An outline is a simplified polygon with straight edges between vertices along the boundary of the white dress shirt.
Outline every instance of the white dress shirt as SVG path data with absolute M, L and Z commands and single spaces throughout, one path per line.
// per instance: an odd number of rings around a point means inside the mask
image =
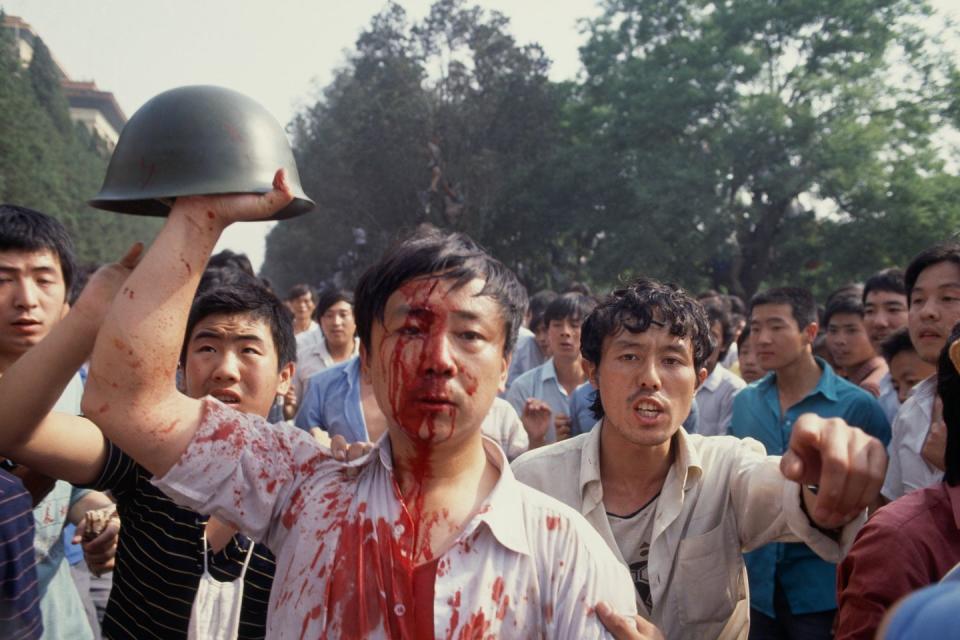
M 696 392 L 695 399 L 699 412 L 697 432 L 702 435 L 726 435 L 733 412 L 733 403 L 734 397 L 738 391 L 746 386 L 746 382 L 741 378 L 718 363 L 710 374 Z
M 943 477 L 943 472 L 933 467 L 923 459 L 921 453 L 931 422 L 933 405 L 936 394 L 936 376 L 931 376 L 915 386 L 910 395 L 900 408 L 891 427 L 891 440 L 888 446 L 889 461 L 884 484 L 881 493 L 888 500 L 893 501 L 911 491 L 931 486 L 941 481 Z
M 217 515 L 270 548 L 276 556 L 276 576 L 270 598 L 266 636 L 272 638 L 413 637 L 412 557 L 416 527 L 431 525 L 413 519 L 401 499 L 394 475 L 389 435 L 382 438 L 370 454 L 351 463 L 336 462 L 307 432 L 269 425 L 262 417 L 241 413 L 206 397 L 199 429 L 176 465 L 154 483 L 175 500 L 199 512 Z M 622 614 L 635 615 L 634 587 L 626 570 L 581 515 L 559 502 L 516 481 L 501 450 L 491 441 L 483 439 L 488 460 L 501 470 L 497 484 L 448 550 L 438 559 L 433 606 L 435 637 L 454 637 L 481 629 L 484 637 L 513 638 L 592 638 L 609 637 L 592 608 L 604 599 Z

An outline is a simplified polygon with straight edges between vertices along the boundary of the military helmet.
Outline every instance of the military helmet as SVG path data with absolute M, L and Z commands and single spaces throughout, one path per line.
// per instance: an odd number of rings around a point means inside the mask
M 239 92 L 217 86 L 197 85 L 176 88 L 157 95 L 142 106 L 125 125 L 113 152 L 101 190 L 89 203 L 93 207 L 123 213 L 158 216 L 167 216 L 173 198 L 180 196 L 237 193 L 268 193 L 277 169 L 284 168 L 295 199 L 270 219 L 286 219 L 309 212 L 315 204 L 303 191 L 293 154 L 284 130 L 263 106 Z

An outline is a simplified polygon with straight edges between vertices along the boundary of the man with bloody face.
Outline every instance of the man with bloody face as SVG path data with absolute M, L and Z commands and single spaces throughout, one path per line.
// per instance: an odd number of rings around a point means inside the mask
M 281 171 L 270 194 L 179 198 L 155 242 L 125 285 L 132 294 L 117 297 L 97 340 L 84 401 L 86 412 L 116 444 L 154 474 L 154 482 L 181 504 L 219 517 L 271 548 L 278 560 L 268 619 L 269 637 L 518 637 L 602 637 L 606 633 L 592 606 L 603 599 L 624 615 L 636 614 L 629 576 L 594 530 L 572 509 L 515 481 L 501 449 L 480 435 L 480 425 L 505 379 L 525 300 L 514 275 L 464 236 L 427 233 L 393 247 L 362 279 L 355 295 L 363 374 L 372 383 L 379 406 L 387 418 L 388 431 L 368 456 L 347 464 L 337 461 L 307 434 L 295 428 L 271 427 L 260 417 L 240 413 L 213 398 L 193 399 L 179 393 L 172 382 L 187 310 L 203 266 L 224 228 L 231 222 L 264 218 L 287 204 L 293 196 Z

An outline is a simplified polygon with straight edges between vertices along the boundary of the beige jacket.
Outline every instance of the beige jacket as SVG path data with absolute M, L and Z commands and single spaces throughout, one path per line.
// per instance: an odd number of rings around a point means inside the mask
M 750 438 L 689 435 L 681 428 L 674 437 L 675 460 L 669 471 L 657 503 L 648 570 L 654 606 L 650 613 L 638 599 L 639 612 L 654 622 L 669 639 L 746 638 L 749 627 L 749 599 L 743 553 L 773 541 L 805 542 L 826 561 L 839 562 L 865 520 L 866 514 L 844 527 L 838 543 L 814 528 L 802 510 L 799 485 L 783 478 L 779 468 L 779 456 L 766 456 L 762 444 Z M 601 423 L 587 434 L 524 454 L 511 465 L 518 479 L 562 501 L 581 512 L 623 562 L 604 510 L 599 461 Z

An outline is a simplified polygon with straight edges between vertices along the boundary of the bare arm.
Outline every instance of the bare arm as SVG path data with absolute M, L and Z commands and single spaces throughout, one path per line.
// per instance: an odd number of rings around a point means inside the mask
M 84 413 L 97 423 L 107 437 L 155 475 L 162 475 L 179 460 L 199 425 L 202 401 L 180 394 L 175 387 L 175 374 L 190 306 L 206 262 L 222 232 L 231 222 L 267 217 L 290 202 L 292 196 L 282 172 L 278 172 L 274 182 L 274 191 L 264 195 L 239 195 L 178 198 L 162 230 L 113 303 L 96 342 L 83 401 Z
M 55 326 L 47 337 L 17 360 L 0 379 L 0 406 L 4 407 L 3 419 L 0 423 L 0 453 L 38 472 L 76 484 L 89 484 L 98 478 L 106 459 L 106 448 L 103 436 L 93 423 L 81 417 L 51 411 L 66 386 L 90 353 L 107 307 L 136 262 L 142 248 L 139 244 L 134 246 L 120 262 L 104 267 L 93 276 L 71 312 Z

